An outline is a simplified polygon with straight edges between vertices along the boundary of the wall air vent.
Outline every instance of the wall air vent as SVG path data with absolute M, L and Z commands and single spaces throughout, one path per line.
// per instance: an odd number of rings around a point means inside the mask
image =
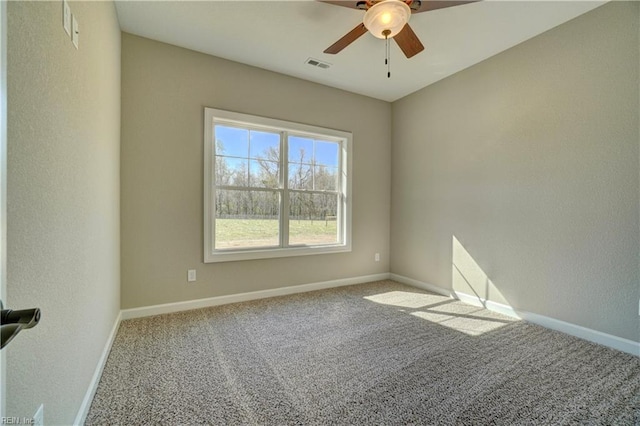
M 306 64 L 323 69 L 327 69 L 331 67 L 331 64 L 312 58 L 308 58 L 305 62 Z

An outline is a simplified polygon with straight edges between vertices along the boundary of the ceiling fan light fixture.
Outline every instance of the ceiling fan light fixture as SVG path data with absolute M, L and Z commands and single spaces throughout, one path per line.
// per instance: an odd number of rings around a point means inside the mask
M 411 15 L 411 9 L 403 0 L 383 0 L 370 7 L 365 13 L 363 21 L 364 26 L 376 37 L 381 39 L 392 38 L 401 31 L 408 22 Z

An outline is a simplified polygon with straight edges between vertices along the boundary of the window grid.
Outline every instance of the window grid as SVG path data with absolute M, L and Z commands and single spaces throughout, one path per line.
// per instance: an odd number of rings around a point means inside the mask
M 290 130 L 267 125 L 249 123 L 217 116 L 212 112 L 225 113 L 236 116 L 243 115 L 205 108 L 205 121 L 210 127 L 210 132 L 205 127 L 205 151 L 210 153 L 208 163 L 204 166 L 210 170 L 208 175 L 209 183 L 205 182 L 205 191 L 209 190 L 209 202 L 205 201 L 205 231 L 209 229 L 205 244 L 205 262 L 225 260 L 215 258 L 216 255 L 249 252 L 263 252 L 264 256 L 259 255 L 246 258 L 277 257 L 295 255 L 342 251 L 350 251 L 350 214 L 348 189 L 350 186 L 348 168 L 344 161 L 350 158 L 346 143 L 350 143 L 350 135 L 344 132 L 332 131 L 341 135 L 324 135 Z M 251 246 L 231 248 L 216 248 L 216 221 L 219 217 L 216 204 L 217 191 L 237 191 L 266 192 L 278 195 L 278 246 Z M 319 221 L 321 214 L 326 223 L 328 217 L 335 218 L 335 241 L 327 243 L 294 242 L 290 237 L 291 223 L 297 219 L 292 219 L 291 203 L 293 194 L 320 197 L 324 209 L 309 214 L 310 220 Z M 271 134 L 279 134 L 279 144 L 277 187 L 261 185 L 252 173 L 251 160 L 272 162 L 259 152 L 254 151 L 252 145 L 252 132 L 265 132 Z M 246 131 L 247 143 L 246 157 L 235 154 L 226 155 L 226 151 L 217 152 L 216 125 Z M 246 161 L 246 185 L 228 184 L 237 182 L 217 182 L 216 166 L 219 159 L 236 159 Z M 311 140 L 313 147 L 309 157 L 298 161 L 289 162 L 290 137 Z M 304 188 L 293 188 L 303 183 L 289 182 L 291 165 L 306 165 L 310 167 L 311 186 Z M 323 143 L 336 144 L 336 157 L 333 163 L 325 159 L 324 163 L 318 160 L 319 144 Z M 324 167 L 325 180 L 322 184 L 318 181 L 319 171 Z M 325 203 L 329 202 L 326 197 L 336 198 L 334 207 Z M 226 260 L 240 260 L 245 257 L 230 257 Z M 301 211 L 298 210 L 297 222 L 301 221 Z M 279 253 L 275 249 L 285 249 L 287 253 Z M 335 211 L 335 217 L 326 213 Z M 251 117 L 261 121 L 261 117 Z M 334 210 L 326 210 L 327 206 Z
M 301 163 L 288 161 L 289 147 L 288 141 L 290 136 L 301 137 L 300 135 L 290 133 L 286 131 L 280 131 L 279 154 L 279 188 L 253 186 L 250 168 L 247 169 L 247 186 L 221 185 L 214 182 L 215 190 L 222 190 L 245 191 L 249 192 L 258 191 L 278 193 L 280 198 L 279 247 L 285 248 L 298 247 L 304 244 L 291 244 L 289 237 L 290 207 L 289 203 L 290 193 L 329 195 L 334 195 L 337 199 L 338 212 L 336 216 L 340 216 L 340 206 L 342 202 L 342 194 L 337 190 L 297 189 L 289 188 L 288 172 L 290 164 L 299 164 L 311 166 L 312 182 L 312 188 L 316 188 L 316 175 L 315 168 L 319 166 L 316 157 L 316 143 L 334 143 L 338 145 L 338 152 L 342 152 L 342 143 L 338 141 L 332 141 L 313 139 L 313 148 L 310 162 Z M 214 152 L 214 177 L 216 172 L 216 165 L 215 158 L 234 158 L 251 161 L 259 157 L 251 157 L 251 132 L 255 130 L 249 126 L 245 127 L 222 120 L 214 120 L 214 136 L 216 126 L 232 127 L 248 131 L 247 157 L 220 155 Z M 342 221 L 337 219 L 338 228 L 335 243 L 329 244 L 342 244 L 343 240 L 340 225 Z M 341 188 L 342 173 L 337 173 L 335 187 Z M 338 154 L 338 164 L 334 168 L 341 171 L 342 156 Z M 254 247 L 246 247 L 232 250 L 252 250 Z M 215 216 L 214 214 L 213 236 L 215 242 Z M 230 250 L 217 248 L 214 250 Z M 265 248 L 274 246 L 264 246 Z

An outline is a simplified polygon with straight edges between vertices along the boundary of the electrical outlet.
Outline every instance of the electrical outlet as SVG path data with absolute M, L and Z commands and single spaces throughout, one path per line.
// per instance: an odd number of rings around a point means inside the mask
M 196 280 L 196 271 L 195 269 L 191 269 L 189 270 L 188 271 L 188 282 L 195 282 Z
M 36 412 L 33 417 L 33 421 L 32 425 L 35 426 L 44 426 L 44 406 L 42 403 Z
M 380 255 L 379 253 L 375 253 L 374 257 L 374 261 L 377 262 L 381 261 L 380 260 Z

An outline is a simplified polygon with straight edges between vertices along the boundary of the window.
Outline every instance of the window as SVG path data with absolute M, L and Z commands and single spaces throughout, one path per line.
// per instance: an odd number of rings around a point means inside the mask
M 351 251 L 351 169 L 351 134 L 347 132 L 213 109 L 205 108 L 204 150 L 205 154 L 204 175 L 204 262 L 214 262 Z

